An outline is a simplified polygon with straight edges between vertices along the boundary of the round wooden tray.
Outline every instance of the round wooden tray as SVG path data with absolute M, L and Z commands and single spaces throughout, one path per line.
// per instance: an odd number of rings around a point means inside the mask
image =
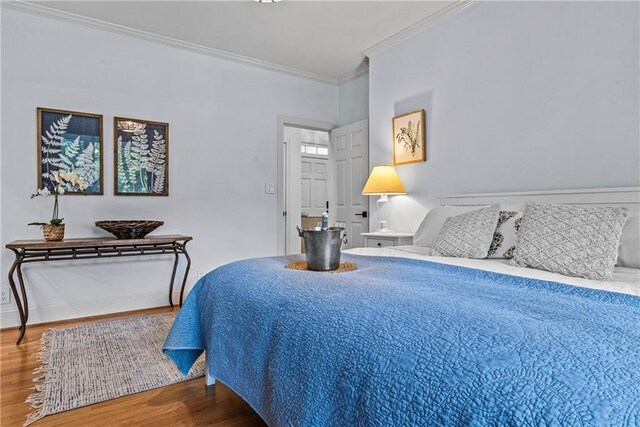
M 347 262 L 341 262 L 338 269 L 330 271 L 325 271 L 331 273 L 338 273 L 356 270 L 357 269 L 357 265 L 353 263 Z M 285 268 L 295 270 L 300 270 L 311 271 L 313 270 L 308 270 L 306 261 L 295 261 L 289 263 L 285 265 Z

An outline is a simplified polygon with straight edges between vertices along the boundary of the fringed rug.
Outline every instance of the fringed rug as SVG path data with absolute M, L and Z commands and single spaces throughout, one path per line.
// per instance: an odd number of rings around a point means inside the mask
M 42 335 L 39 357 L 43 365 L 35 371 L 36 392 L 26 400 L 36 411 L 27 417 L 25 426 L 49 415 L 124 396 L 204 376 L 205 369 L 204 358 L 200 358 L 187 376 L 183 376 L 162 352 L 161 348 L 175 317 L 175 313 L 133 317 L 60 329 L 52 329 Z

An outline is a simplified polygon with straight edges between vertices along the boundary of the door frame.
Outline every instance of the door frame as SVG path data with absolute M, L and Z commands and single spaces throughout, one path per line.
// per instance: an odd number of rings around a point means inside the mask
M 338 126 L 328 122 L 314 120 L 281 115 L 277 115 L 277 210 L 276 214 L 277 222 L 277 255 L 284 255 L 286 248 L 286 219 L 283 213 L 286 211 L 286 171 L 289 165 L 285 162 L 284 137 L 284 126 L 316 130 L 329 132 Z M 331 138 L 329 138 L 329 152 L 331 157 Z

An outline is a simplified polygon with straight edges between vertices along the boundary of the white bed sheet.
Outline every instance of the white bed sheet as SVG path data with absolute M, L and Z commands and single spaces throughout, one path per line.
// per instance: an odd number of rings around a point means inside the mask
M 621 267 L 614 267 L 614 281 L 599 281 L 566 276 L 559 274 L 535 269 L 512 266 L 507 259 L 474 259 L 430 256 L 431 248 L 416 246 L 396 246 L 394 247 L 370 248 L 356 248 L 343 251 L 343 252 L 357 255 L 399 257 L 426 260 L 446 264 L 455 265 L 506 274 L 561 283 L 581 287 L 603 290 L 640 296 L 640 269 Z

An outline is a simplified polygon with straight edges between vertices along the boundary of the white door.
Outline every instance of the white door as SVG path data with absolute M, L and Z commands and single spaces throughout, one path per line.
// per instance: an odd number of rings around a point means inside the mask
M 335 193 L 331 199 L 329 209 L 331 223 L 343 223 L 346 228 L 348 241 L 347 245 L 343 246 L 344 249 L 364 246 L 364 241 L 360 233 L 367 232 L 369 228 L 368 210 L 368 196 L 363 196 L 361 193 L 368 177 L 369 168 L 368 151 L 368 119 L 331 130 L 331 141 L 333 180 Z
M 302 156 L 301 161 L 301 212 L 302 216 L 315 217 L 321 217 L 326 208 L 328 200 L 328 158 L 322 158 Z

